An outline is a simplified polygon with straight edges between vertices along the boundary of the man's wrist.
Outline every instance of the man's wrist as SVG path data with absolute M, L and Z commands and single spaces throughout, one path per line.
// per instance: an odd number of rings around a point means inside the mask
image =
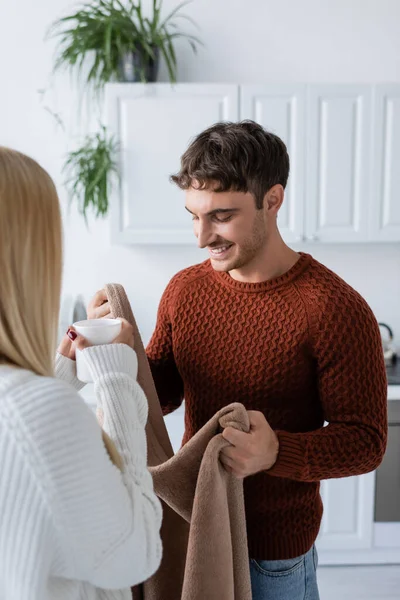
M 278 458 L 279 452 L 279 441 L 278 437 L 274 431 L 273 434 L 270 444 L 270 450 L 268 454 L 268 461 L 266 466 L 264 470 L 268 470 L 272 468 L 276 462 Z

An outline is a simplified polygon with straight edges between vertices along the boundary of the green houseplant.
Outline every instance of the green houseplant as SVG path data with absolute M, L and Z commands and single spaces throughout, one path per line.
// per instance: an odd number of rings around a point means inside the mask
M 100 132 L 87 136 L 80 148 L 68 154 L 63 170 L 67 177 L 66 183 L 70 196 L 70 201 L 77 200 L 79 212 L 84 216 L 86 223 L 88 211 L 92 210 L 96 217 L 107 216 L 109 203 L 108 201 L 114 177 L 118 174 L 116 155 L 118 146 L 114 139 L 108 136 L 106 128 L 102 125 Z
M 197 37 L 180 30 L 177 22 L 180 18 L 194 23 L 190 17 L 182 13 L 182 7 L 189 2 L 180 3 L 166 18 L 161 15 L 162 7 L 162 0 L 152 0 L 151 15 L 145 16 L 141 0 L 99 0 L 84 3 L 79 10 L 54 22 L 49 31 L 49 36 L 59 39 L 55 64 L 55 70 L 62 67 L 77 68 L 81 76 L 87 59 L 92 60 L 91 68 L 85 72 L 86 83 L 93 86 L 97 91 L 101 90 L 107 82 L 115 80 L 145 81 L 156 81 L 158 61 L 161 54 L 166 63 L 171 83 L 176 81 L 177 59 L 174 44 L 178 38 L 186 38 L 194 52 L 201 43 Z

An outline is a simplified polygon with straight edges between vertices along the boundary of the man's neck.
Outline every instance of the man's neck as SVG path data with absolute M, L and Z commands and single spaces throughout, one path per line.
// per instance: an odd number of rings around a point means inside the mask
M 277 278 L 287 272 L 296 264 L 299 259 L 300 255 L 286 245 L 279 235 L 278 239 L 274 240 L 267 244 L 259 256 L 255 257 L 251 263 L 240 268 L 229 272 L 230 276 L 237 281 L 249 283 L 259 283 Z

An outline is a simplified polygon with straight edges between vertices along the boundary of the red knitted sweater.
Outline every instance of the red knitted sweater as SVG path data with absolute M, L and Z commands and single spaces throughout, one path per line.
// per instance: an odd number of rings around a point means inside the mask
M 221 408 L 233 402 L 243 403 L 247 409 L 262 411 L 279 438 L 280 448 L 276 464 L 268 471 L 246 478 L 244 482 L 249 551 L 251 557 L 268 560 L 293 558 L 308 551 L 318 534 L 322 513 L 319 480 L 361 474 L 375 469 L 383 459 L 387 435 L 387 382 L 380 336 L 376 320 L 366 302 L 345 282 L 310 256 L 303 254 L 291 270 L 276 279 L 254 284 L 234 281 L 228 273 L 215 272 L 208 261 L 180 272 L 171 280 L 161 300 L 156 328 L 146 351 L 165 415 L 177 408 L 185 397 L 185 443 Z

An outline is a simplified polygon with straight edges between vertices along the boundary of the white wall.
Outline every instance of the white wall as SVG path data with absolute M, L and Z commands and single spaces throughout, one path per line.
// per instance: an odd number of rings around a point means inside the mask
M 399 29 L 400 3 L 395 0 L 195 0 L 190 7 L 190 13 L 201 27 L 201 34 L 206 43 L 206 49 L 195 62 L 190 55 L 183 60 L 180 74 L 183 81 L 239 82 L 248 83 L 273 81 L 278 82 L 306 81 L 313 82 L 331 82 L 400 81 L 400 48 Z M 176 0 L 166 0 L 166 6 L 176 6 Z
M 295 81 L 322 82 L 367 82 L 400 81 L 400 2 L 396 0 L 263 0 L 196 0 L 185 10 L 196 19 L 201 28 L 200 34 L 206 45 L 195 58 L 184 45 L 179 46 L 180 56 L 179 80 L 198 82 L 272 82 Z M 65 0 L 2 0 L 0 6 L 0 143 L 14 147 L 32 155 L 48 169 L 58 185 L 62 202 L 66 207 L 66 196 L 60 171 L 63 158 L 70 141 L 72 131 L 77 131 L 77 119 L 73 119 L 75 106 L 70 79 L 66 76 L 58 77 L 49 98 L 52 108 L 61 112 L 68 125 L 68 136 L 58 130 L 40 102 L 37 90 L 49 85 L 53 44 L 43 42 L 44 33 L 50 22 L 74 4 Z M 154 325 L 159 298 L 168 280 L 176 271 L 202 259 L 203 254 L 195 248 L 161 247 L 142 248 L 114 247 L 110 245 L 108 221 L 91 221 L 89 233 L 81 219 L 74 210 L 65 219 L 65 259 L 64 292 L 75 295 L 79 292 L 87 298 L 106 281 L 117 281 L 124 284 L 131 298 L 143 336 L 147 340 Z M 303 247 L 346 279 L 366 297 L 379 319 L 391 323 L 400 339 L 400 244 L 381 246 L 314 246 Z M 176 6 L 175 0 L 165 0 L 165 9 Z M 86 128 L 86 116 L 83 112 L 81 130 Z M 160 74 L 165 81 L 165 69 Z

